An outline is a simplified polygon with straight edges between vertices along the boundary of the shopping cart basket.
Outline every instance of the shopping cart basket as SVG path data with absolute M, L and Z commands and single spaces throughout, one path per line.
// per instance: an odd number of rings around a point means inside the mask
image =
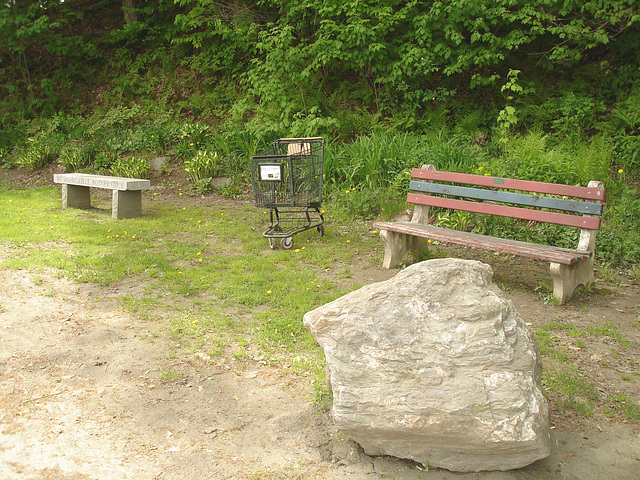
M 264 155 L 251 156 L 251 171 L 253 192 L 256 206 L 269 208 L 270 224 L 263 236 L 268 239 L 271 248 L 275 248 L 279 238 L 282 248 L 289 249 L 293 244 L 293 235 L 313 228 L 317 229 L 320 235 L 324 235 L 324 218 L 320 209 L 321 203 L 324 147 L 324 139 L 320 137 L 310 138 L 283 138 L 275 141 L 270 152 Z

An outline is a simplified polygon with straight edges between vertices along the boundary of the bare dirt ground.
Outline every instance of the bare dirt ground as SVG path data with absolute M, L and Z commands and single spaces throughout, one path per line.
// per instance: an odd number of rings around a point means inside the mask
M 549 392 L 552 450 L 550 457 L 517 471 L 458 474 L 387 457 L 369 458 L 332 426 L 330 411 L 314 403 L 311 378 L 268 365 L 258 356 L 240 361 L 229 356 L 212 363 L 203 358 L 171 359 L 172 346 L 153 322 L 144 322 L 119 307 L 117 298 L 137 288 L 125 283 L 110 288 L 76 282 L 53 273 L 0 269 L 0 479 L 120 480 L 243 479 L 341 479 L 364 480 L 391 479 L 635 479 L 640 478 L 640 424 L 619 415 L 612 418 L 599 413 L 609 394 L 623 395 L 640 404 L 640 286 L 621 275 L 587 293 L 578 294 L 567 306 L 546 305 L 535 289 L 548 274 L 546 264 L 476 252 L 455 250 L 455 254 L 484 260 L 494 268 L 494 279 L 533 330 L 552 321 L 587 328 L 611 324 L 628 343 L 624 347 L 608 336 L 581 336 L 582 343 L 558 333 L 558 346 L 574 353 L 574 363 L 591 378 L 601 395 L 593 415 L 583 416 L 563 408 L 556 394 Z M 387 279 L 396 272 L 375 268 L 365 259 L 351 271 L 361 284 Z M 0 232 L 0 264 L 13 254 L 11 248 L 2 244 Z M 173 367 L 186 374 L 172 379 Z M 0 181 L 8 175 L 0 170 Z

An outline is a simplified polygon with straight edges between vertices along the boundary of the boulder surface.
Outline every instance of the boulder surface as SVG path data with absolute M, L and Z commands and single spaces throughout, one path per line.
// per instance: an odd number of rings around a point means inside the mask
M 521 468 L 549 455 L 550 447 L 547 405 L 541 389 L 541 359 L 536 342 L 513 306 L 492 281 L 492 269 L 482 262 L 454 259 L 435 259 L 412 265 L 387 281 L 368 285 L 306 314 L 303 321 L 325 353 L 328 377 L 333 394 L 333 418 L 338 429 L 360 444 L 368 455 L 387 455 L 410 459 L 426 465 L 462 472 Z

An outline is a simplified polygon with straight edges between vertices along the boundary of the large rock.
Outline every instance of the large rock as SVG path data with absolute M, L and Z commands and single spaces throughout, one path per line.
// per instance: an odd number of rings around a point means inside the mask
M 324 350 L 334 398 L 333 413 L 336 426 L 361 445 L 368 455 L 389 455 L 455 471 L 507 470 L 522 467 L 547 456 L 550 450 L 547 406 L 540 387 L 541 361 L 536 343 L 512 305 L 491 281 L 492 271 L 488 265 L 476 261 L 437 259 L 416 264 L 403 270 L 390 280 L 364 287 L 306 314 L 303 322 Z

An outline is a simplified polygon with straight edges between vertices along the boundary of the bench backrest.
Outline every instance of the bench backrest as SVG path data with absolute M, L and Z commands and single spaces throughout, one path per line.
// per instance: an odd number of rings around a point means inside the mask
M 431 206 L 514 218 L 576 227 L 591 230 L 599 230 L 605 197 L 605 191 L 602 182 L 593 181 L 586 187 L 496 177 L 440 171 L 435 170 L 430 164 L 420 169 L 413 169 L 410 184 L 407 201 L 416 205 Z M 453 183 L 472 186 L 450 185 Z

